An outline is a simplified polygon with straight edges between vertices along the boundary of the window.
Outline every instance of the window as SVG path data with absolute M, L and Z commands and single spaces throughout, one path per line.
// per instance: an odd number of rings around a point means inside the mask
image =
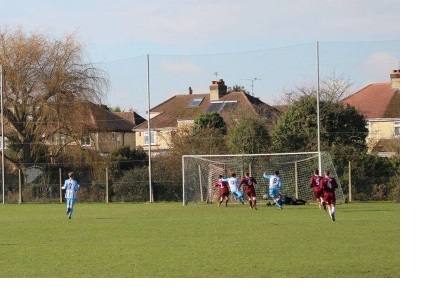
M 400 121 L 394 121 L 394 136 L 396 137 L 400 137 Z
M 235 108 L 237 104 L 237 101 L 227 101 L 224 103 L 223 110 L 231 110 Z
M 66 136 L 63 134 L 53 134 L 51 137 L 51 141 L 53 145 L 65 145 L 66 141 Z
M 231 110 L 235 108 L 237 104 L 237 101 L 212 101 L 207 110 L 207 112 L 220 112 L 223 110 Z
M 91 146 L 91 137 L 89 136 L 86 136 L 82 137 L 81 141 L 81 145 L 84 146 Z
M 144 140 L 143 144 L 146 145 L 152 144 L 151 145 L 155 144 L 155 133 L 156 132 L 152 131 L 149 133 L 150 132 L 145 131 L 144 134 Z
M 211 102 L 211 103 L 207 109 L 207 112 L 216 112 L 220 111 L 223 106 L 223 102 L 221 101 L 214 101 L 216 102 Z
M 201 103 L 203 100 L 203 98 L 196 98 L 192 99 L 188 104 L 188 107 L 198 107 Z

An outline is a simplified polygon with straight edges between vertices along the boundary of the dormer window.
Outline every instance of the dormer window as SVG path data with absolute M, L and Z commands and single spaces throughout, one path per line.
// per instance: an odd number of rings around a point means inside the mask
M 223 110 L 231 110 L 235 108 L 237 104 L 237 101 L 212 101 L 210 105 L 207 110 L 207 112 L 220 112 Z
M 187 107 L 198 107 L 201 103 L 203 100 L 203 98 L 194 98 L 189 102 Z

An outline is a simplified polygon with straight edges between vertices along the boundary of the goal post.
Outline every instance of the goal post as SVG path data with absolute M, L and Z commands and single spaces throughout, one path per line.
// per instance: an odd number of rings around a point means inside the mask
M 218 190 L 214 186 L 220 174 L 228 178 L 232 173 L 236 173 L 238 178 L 242 178 L 246 171 L 257 180 L 256 192 L 258 201 L 263 200 L 263 196 L 268 193 L 268 180 L 263 177 L 263 172 L 272 173 L 279 169 L 280 176 L 282 180 L 282 194 L 292 198 L 301 199 L 310 202 L 315 200 L 311 189 L 309 183 L 313 170 L 318 168 L 318 152 L 302 152 L 300 153 L 245 154 L 217 155 L 182 155 L 182 162 L 183 194 L 183 206 L 192 203 L 210 203 L 217 202 L 218 198 Z M 330 170 L 330 175 L 336 178 L 338 185 L 336 192 L 337 203 L 345 202 L 345 199 L 342 188 L 330 155 L 328 152 L 321 152 L 321 168 Z

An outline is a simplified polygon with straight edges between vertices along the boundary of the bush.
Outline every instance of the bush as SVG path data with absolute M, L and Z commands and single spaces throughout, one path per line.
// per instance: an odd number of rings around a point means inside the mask
M 114 189 L 110 201 L 117 202 L 144 202 L 149 201 L 149 171 L 147 167 L 138 167 L 128 171 L 124 172 L 122 176 L 119 180 L 114 183 L 113 187 Z

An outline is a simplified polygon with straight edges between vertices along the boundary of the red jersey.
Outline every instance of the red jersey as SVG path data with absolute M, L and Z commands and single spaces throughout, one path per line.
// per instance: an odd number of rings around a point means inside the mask
M 338 186 L 337 182 L 336 182 L 335 178 L 328 176 L 330 177 L 324 177 L 322 180 L 322 187 L 324 192 L 333 193 L 335 192 L 335 190 Z
M 322 191 L 322 181 L 323 177 L 319 175 L 314 174 L 311 178 L 310 183 L 310 187 L 313 189 L 314 193 L 318 193 Z
M 254 177 L 244 177 L 240 182 L 238 188 L 239 186 L 239 190 L 240 189 L 242 185 L 245 185 L 245 192 L 248 193 L 255 193 L 255 186 L 257 183 L 257 182 Z
M 220 195 L 228 195 L 230 193 L 229 188 L 229 183 L 226 181 L 221 180 L 223 179 L 218 179 L 216 183 L 215 182 L 214 187 L 218 187 L 219 189 Z

